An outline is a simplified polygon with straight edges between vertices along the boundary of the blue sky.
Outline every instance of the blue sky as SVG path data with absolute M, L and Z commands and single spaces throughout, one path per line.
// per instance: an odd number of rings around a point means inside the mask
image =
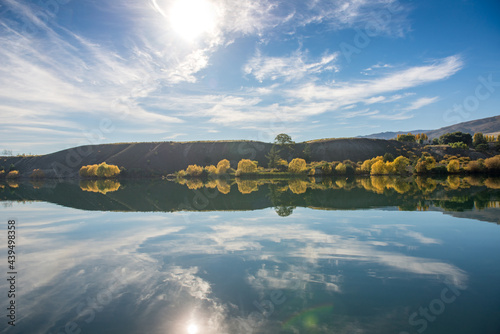
M 3 0 L 0 5 L 0 150 L 7 149 L 19 153 L 47 153 L 79 145 L 121 142 L 249 139 L 271 141 L 277 133 L 288 133 L 297 141 L 321 138 L 350 137 L 385 131 L 431 129 L 469 120 L 498 115 L 500 96 L 500 4 L 496 1 L 313 0 L 309 1 L 243 0 L 78 0 Z

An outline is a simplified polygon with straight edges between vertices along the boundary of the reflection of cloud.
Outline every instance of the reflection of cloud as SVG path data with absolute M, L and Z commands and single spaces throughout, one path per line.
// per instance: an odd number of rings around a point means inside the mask
M 408 236 L 413 238 L 423 244 L 441 244 L 441 242 L 440 241 L 436 239 L 430 238 L 424 236 L 420 233 L 412 231 L 409 231 L 405 234 Z
M 84 328 L 89 315 L 87 297 L 92 299 L 105 310 L 118 313 L 134 310 L 135 325 L 166 332 L 182 332 L 193 318 L 204 333 L 239 332 L 234 330 L 242 325 L 258 329 L 274 327 L 277 322 L 270 318 L 260 323 L 239 315 L 252 312 L 214 294 L 214 282 L 206 277 L 212 277 L 213 261 L 235 256 L 250 264 L 240 271 L 235 270 L 248 285 L 239 286 L 244 294 L 256 292 L 254 299 L 267 298 L 271 290 L 289 290 L 305 297 L 312 287 L 331 293 L 342 292 L 343 281 L 349 279 L 349 272 L 332 271 L 342 262 L 363 262 L 391 269 L 391 277 L 398 278 L 398 273 L 427 275 L 426 279 L 448 280 L 463 288 L 468 277 L 459 268 L 441 261 L 406 255 L 391 251 L 391 244 L 385 237 L 394 227 L 374 224 L 353 228 L 353 221 L 359 221 L 363 217 L 337 217 L 339 223 L 332 230 L 330 218 L 325 220 L 320 217 L 310 225 L 302 223 L 312 218 L 298 213 L 283 223 L 277 223 L 272 210 L 260 211 L 242 218 L 239 214 L 191 214 L 189 222 L 185 223 L 180 214 L 89 213 L 48 205 L 32 204 L 23 208 L 20 221 L 24 223 L 21 234 L 23 273 L 23 313 L 31 317 L 44 317 L 43 323 L 39 324 L 40 331 L 54 331 L 61 321 L 74 321 Z M 411 226 L 401 224 L 401 244 L 418 239 L 424 246 L 438 241 L 411 230 Z M 96 312 L 95 317 L 103 321 L 103 313 Z M 1 282 L 0 289 L 5 291 L 6 283 Z M 16 206 L 11 212 L 21 213 Z M 325 262 L 330 267 L 325 271 Z M 266 265 L 254 266 L 258 262 Z
M 258 291 L 281 290 L 286 289 L 294 291 L 297 290 L 305 290 L 307 284 L 317 284 L 321 285 L 328 291 L 340 292 L 340 288 L 339 284 L 343 278 L 339 275 L 328 275 L 312 272 L 313 269 L 294 265 L 291 265 L 288 270 L 281 271 L 277 268 L 271 269 L 261 268 L 253 275 L 248 275 L 247 280 L 252 287 Z

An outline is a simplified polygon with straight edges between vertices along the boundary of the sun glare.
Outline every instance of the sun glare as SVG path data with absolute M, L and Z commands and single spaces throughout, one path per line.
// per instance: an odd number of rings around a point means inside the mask
M 199 330 L 198 328 L 199 327 L 193 324 L 190 324 L 187 328 L 187 333 L 190 334 L 197 334 Z
M 216 13 L 214 5 L 210 2 L 206 0 L 177 0 L 172 6 L 169 12 L 170 23 L 175 32 L 177 33 L 185 39 L 191 41 L 199 37 L 203 34 L 213 31 L 215 29 L 216 21 Z

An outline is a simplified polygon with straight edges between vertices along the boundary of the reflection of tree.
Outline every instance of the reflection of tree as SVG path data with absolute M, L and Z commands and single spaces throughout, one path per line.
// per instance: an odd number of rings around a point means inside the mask
M 192 190 L 194 190 L 198 189 L 203 188 L 204 184 L 203 183 L 200 179 L 196 178 L 191 178 L 193 179 L 188 179 L 186 182 L 187 187 Z
M 432 179 L 433 178 L 427 177 L 417 176 L 415 179 L 418 189 L 425 193 L 429 193 L 433 192 L 436 188 L 437 184 L 436 180 Z
M 411 186 L 409 182 L 408 181 L 401 178 L 396 178 L 393 180 L 393 184 L 392 186 L 394 190 L 400 194 L 403 194 L 408 192 L 411 190 Z
M 460 212 L 468 210 L 473 210 L 474 208 L 474 201 L 467 196 L 460 197 L 456 196 L 458 197 L 453 197 L 447 200 L 441 200 L 434 202 L 435 205 L 440 207 L 448 211 L 456 211 Z
M 486 187 L 490 188 L 491 189 L 500 189 L 500 178 L 487 178 L 484 183 Z
M 263 183 L 258 180 L 242 180 L 238 178 L 236 180 L 239 192 L 243 194 L 249 194 L 255 191 L 258 191 L 258 187 Z
M 7 185 L 11 188 L 19 188 L 19 184 L 15 182 L 9 181 L 7 181 Z
M 307 185 L 308 185 L 306 181 L 299 179 L 290 179 L 289 182 L 289 189 L 295 194 L 302 194 L 306 192 L 307 190 Z
M 222 179 L 217 179 L 216 182 L 217 188 L 220 193 L 225 194 L 231 193 L 230 192 L 230 188 L 231 188 L 227 181 Z
M 293 209 L 295 209 L 295 207 L 293 206 L 277 206 L 279 207 L 275 207 L 275 210 L 278 215 L 282 217 L 286 217 L 292 214 L 293 213 Z
M 107 179 L 105 180 L 84 180 L 80 181 L 80 188 L 84 191 L 100 193 L 105 194 L 109 192 L 113 192 L 118 190 L 119 189 L 121 185 L 118 181 L 114 180 Z
M 478 176 L 468 176 L 464 178 L 465 182 L 471 186 L 482 186 L 484 183 L 482 178 Z
M 45 183 L 45 181 L 43 180 L 30 180 L 30 182 L 34 189 L 38 189 L 42 188 Z
M 446 183 L 449 188 L 455 190 L 460 188 L 460 179 L 458 175 L 449 175 L 447 178 Z
M 217 188 L 217 184 L 216 180 L 212 179 L 211 179 L 204 184 L 204 185 L 206 188 L 213 189 Z

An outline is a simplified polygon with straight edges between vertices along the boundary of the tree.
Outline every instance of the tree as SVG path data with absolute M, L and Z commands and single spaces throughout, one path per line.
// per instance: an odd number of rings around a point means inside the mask
M 385 153 L 383 157 L 383 161 L 386 162 L 392 162 L 394 159 L 393 155 L 390 153 Z
M 215 174 L 217 170 L 217 168 L 213 165 L 207 165 L 209 166 L 205 166 L 204 170 L 209 174 Z
M 379 175 L 388 174 L 388 172 L 386 166 L 386 162 L 385 164 L 382 160 L 378 160 L 380 161 L 376 161 L 371 167 L 371 171 L 370 174 L 373 175 Z
M 306 161 L 306 162 L 310 163 L 312 158 L 311 157 L 312 154 L 310 145 L 308 144 L 307 143 L 304 147 L 303 152 L 303 157 Z
M 266 157 L 269 161 L 268 162 L 268 167 L 271 168 L 276 168 L 278 167 L 278 163 L 281 159 L 281 158 L 279 154 L 280 150 L 279 149 L 276 145 L 273 145 L 270 150 Z
M 342 163 L 339 163 L 335 168 L 336 174 L 340 174 L 341 175 L 346 174 L 346 169 L 347 171 L 346 165 Z
M 416 142 L 416 136 L 410 133 L 406 134 L 403 134 L 397 135 L 397 141 L 406 142 Z
M 6 177 L 8 179 L 14 179 L 19 178 L 20 174 L 19 175 L 19 171 L 15 170 L 13 170 L 9 172 Z
M 475 132 L 473 139 L 473 144 L 476 148 L 479 145 L 483 144 L 487 144 L 488 141 L 487 140 L 484 135 L 480 132 L 476 133 Z
M 282 133 L 283 134 L 278 134 L 275 138 L 275 145 L 278 145 L 280 148 L 285 149 L 288 151 L 288 154 L 292 154 L 295 143 L 289 135 Z
M 468 133 L 461 132 L 457 131 L 458 132 L 448 133 L 444 134 L 439 137 L 439 140 L 440 144 L 449 144 L 457 142 L 462 142 L 466 144 L 467 145 L 471 145 L 472 143 L 472 136 Z
M 306 162 L 304 159 L 300 158 L 296 158 L 292 160 L 288 166 L 288 168 L 289 172 L 294 173 L 299 173 L 305 171 L 306 167 Z
M 459 172 L 460 167 L 460 163 L 459 160 L 455 159 L 451 159 L 453 160 L 450 160 L 447 166 L 447 171 L 450 173 L 455 173 Z
M 407 170 L 408 165 L 409 167 L 410 162 L 408 158 L 402 156 L 398 156 L 392 163 L 395 173 L 400 174 L 404 174 Z
M 120 174 L 120 170 L 118 166 L 114 165 L 109 165 L 104 162 L 98 165 L 96 164 L 92 165 L 82 166 L 79 171 L 79 175 L 82 177 L 98 177 L 105 178 L 114 177 Z
M 422 156 L 415 167 L 416 172 L 419 173 L 424 173 L 428 172 L 433 168 L 434 168 L 436 164 L 436 160 L 432 156 L 428 155 L 422 155 Z
M 252 161 L 248 159 L 243 159 L 238 162 L 237 172 L 238 174 L 247 173 L 255 173 L 257 170 L 257 165 Z
M 217 167 L 216 174 L 222 174 L 226 173 L 229 168 L 230 168 L 230 164 L 229 160 L 225 159 L 222 160 L 218 162 Z
M 31 175 L 30 174 L 30 178 L 35 179 L 41 179 L 45 178 L 45 174 L 42 170 L 38 169 L 34 169 Z
M 201 176 L 201 175 L 203 172 L 203 167 L 202 167 L 195 164 L 193 165 L 189 165 L 187 169 L 186 170 L 186 174 L 190 176 L 197 177 Z
M 382 156 L 378 156 L 376 157 L 371 159 L 365 160 L 361 166 L 361 171 L 365 173 L 371 173 L 371 168 L 373 164 L 380 160 L 380 161 L 384 160 Z
M 500 172 L 500 155 L 496 155 L 496 156 L 486 159 L 485 159 L 484 163 L 486 167 L 490 171 Z
M 289 135 L 287 134 L 281 133 L 283 134 L 278 134 L 275 138 L 275 144 L 279 145 L 284 147 L 288 145 L 294 145 L 295 143 Z

